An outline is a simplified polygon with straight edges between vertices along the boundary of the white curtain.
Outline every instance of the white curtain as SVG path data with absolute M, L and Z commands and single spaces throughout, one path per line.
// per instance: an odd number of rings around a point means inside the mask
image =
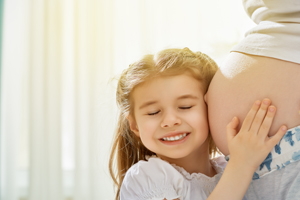
M 232 46 L 241 40 L 245 31 L 253 25 L 244 13 L 240 0 L 232 0 L 223 1 L 215 0 L 65 0 L 4 0 L 1 76 L 1 116 L 0 177 L 1 183 L 0 198 L 4 200 L 105 200 L 114 198 L 113 184 L 108 173 L 108 164 L 109 152 L 117 118 L 117 109 L 115 103 L 115 80 L 122 70 L 145 53 L 153 53 L 164 48 L 175 47 L 187 47 L 195 51 L 202 51 L 210 55 L 220 64 Z

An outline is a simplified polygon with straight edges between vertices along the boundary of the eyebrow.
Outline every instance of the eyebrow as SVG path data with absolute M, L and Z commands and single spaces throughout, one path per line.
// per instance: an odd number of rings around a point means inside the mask
M 139 107 L 139 109 L 141 109 L 150 105 L 156 104 L 158 102 L 156 101 L 149 101 L 147 102 L 146 102 Z
M 194 95 L 188 94 L 187 95 L 183 95 L 178 97 L 177 100 L 186 99 L 198 99 L 200 98 Z
M 188 99 L 199 99 L 199 97 L 189 94 L 185 95 L 183 95 L 178 97 L 177 100 Z M 139 109 L 142 109 L 143 108 L 157 103 L 159 101 L 150 101 L 146 102 L 139 107 Z

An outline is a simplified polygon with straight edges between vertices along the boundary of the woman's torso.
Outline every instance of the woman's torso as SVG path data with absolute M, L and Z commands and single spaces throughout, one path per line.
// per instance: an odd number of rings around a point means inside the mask
M 232 52 L 217 72 L 210 85 L 207 95 L 207 99 L 210 127 L 213 138 L 219 149 L 226 155 L 228 154 L 226 135 L 226 126 L 235 115 L 240 119 L 240 127 L 245 117 L 255 100 L 261 100 L 264 98 L 268 98 L 272 100 L 272 104 L 277 107 L 277 112 L 270 130 L 270 135 L 274 135 L 282 124 L 286 124 L 290 128 L 294 127 L 300 124 L 300 64 L 285 61 L 272 58 L 245 54 L 236 52 Z

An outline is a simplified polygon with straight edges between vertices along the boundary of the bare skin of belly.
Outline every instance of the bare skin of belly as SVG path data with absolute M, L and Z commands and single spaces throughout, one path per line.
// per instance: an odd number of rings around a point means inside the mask
M 283 124 L 290 128 L 300 125 L 300 64 L 280 60 L 266 57 L 249 55 L 235 52 L 231 52 L 225 61 L 215 75 L 209 87 L 206 97 L 208 108 L 208 115 L 211 133 L 214 140 L 220 151 L 225 155 L 229 155 L 226 136 L 226 126 L 232 119 L 236 115 L 240 121 L 239 129 L 245 117 L 255 100 L 262 100 L 267 97 L 272 101 L 272 105 L 276 106 L 277 112 L 268 136 L 274 135 Z

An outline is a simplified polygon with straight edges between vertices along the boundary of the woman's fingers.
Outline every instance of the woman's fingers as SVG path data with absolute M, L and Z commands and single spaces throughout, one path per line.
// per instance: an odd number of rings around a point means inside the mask
M 260 107 L 251 125 L 250 131 L 253 133 L 258 133 L 259 130 L 265 118 L 268 111 L 268 107 L 270 106 L 271 102 L 269 99 L 264 99 L 262 102 Z M 266 127 L 269 124 L 265 124 Z

